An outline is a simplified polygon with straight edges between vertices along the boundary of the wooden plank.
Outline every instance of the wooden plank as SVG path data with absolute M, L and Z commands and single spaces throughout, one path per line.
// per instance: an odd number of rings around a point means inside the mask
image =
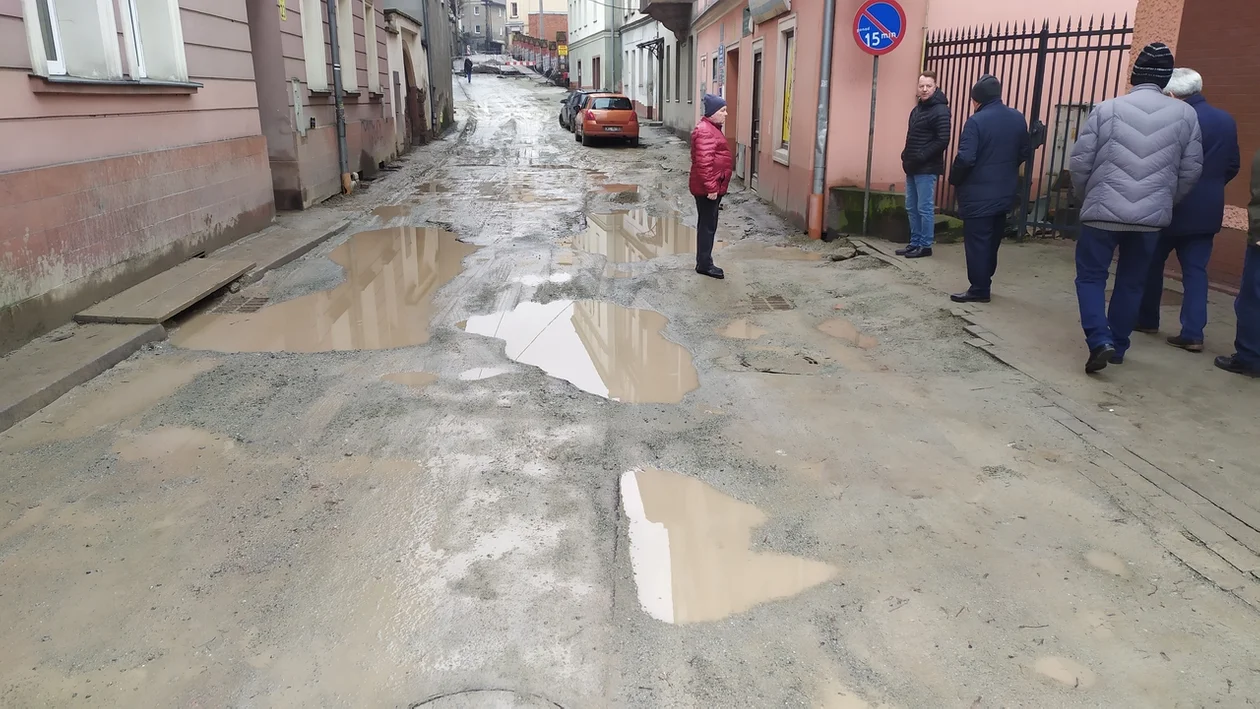
M 201 258 L 188 261 L 92 307 L 76 315 L 75 320 L 82 323 L 96 322 L 107 323 L 152 324 L 165 322 L 223 287 L 254 267 L 253 261 Z

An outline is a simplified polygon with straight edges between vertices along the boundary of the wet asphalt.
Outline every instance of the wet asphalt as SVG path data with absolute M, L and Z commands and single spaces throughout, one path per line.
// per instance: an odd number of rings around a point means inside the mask
M 964 327 L 922 282 L 870 255 L 832 262 L 839 246 L 809 243 L 745 191 L 730 195 L 722 212 L 717 259 L 728 279 L 715 282 L 692 272 L 694 206 L 686 192 L 687 146 L 657 128 L 646 129 L 641 147 L 581 147 L 556 123 L 559 89 L 479 75 L 460 89 L 459 130 L 415 152 L 359 194 L 331 205 L 358 215 L 344 235 L 239 293 L 213 300 L 172 327 L 171 341 L 140 353 L 0 437 L 0 706 L 217 707 L 1119 707 L 1246 706 L 1260 695 L 1260 623 L 1246 607 L 1177 563 L 1155 541 L 1167 531 L 1134 520 L 1079 472 L 1100 454 L 1047 416 L 1037 384 L 968 345 Z

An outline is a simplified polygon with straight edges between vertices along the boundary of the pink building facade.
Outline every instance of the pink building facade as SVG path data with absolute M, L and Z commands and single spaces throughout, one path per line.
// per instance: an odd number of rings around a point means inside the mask
M 267 142 L 261 131 L 245 0 L 152 0 L 140 3 L 103 0 L 0 0 L 0 117 L 0 304 L 0 352 L 69 320 L 75 312 L 201 252 L 211 250 L 268 225 L 274 214 Z

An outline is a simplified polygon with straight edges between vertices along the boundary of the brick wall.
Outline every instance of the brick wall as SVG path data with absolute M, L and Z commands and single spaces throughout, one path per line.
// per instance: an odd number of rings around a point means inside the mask
M 539 34 L 539 16 L 536 12 L 528 15 L 527 36 L 544 39 L 550 42 L 556 41 L 557 33 L 564 32 L 567 37 L 568 27 L 568 15 L 563 13 L 544 13 L 543 32 Z
M 0 173 L 0 352 L 62 323 L 79 310 L 178 263 L 191 255 L 216 248 L 266 226 L 274 214 L 265 138 L 253 137 L 5 173 Z

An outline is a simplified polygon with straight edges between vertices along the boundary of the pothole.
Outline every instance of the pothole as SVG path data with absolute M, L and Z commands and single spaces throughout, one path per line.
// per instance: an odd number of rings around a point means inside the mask
M 644 262 L 663 257 L 681 254 L 695 254 L 697 246 L 696 230 L 675 217 L 657 217 L 650 215 L 643 208 L 588 215 L 586 231 L 572 238 L 572 246 L 581 251 L 605 256 L 610 263 L 620 264 Z M 722 249 L 723 242 L 716 242 L 715 251 Z

